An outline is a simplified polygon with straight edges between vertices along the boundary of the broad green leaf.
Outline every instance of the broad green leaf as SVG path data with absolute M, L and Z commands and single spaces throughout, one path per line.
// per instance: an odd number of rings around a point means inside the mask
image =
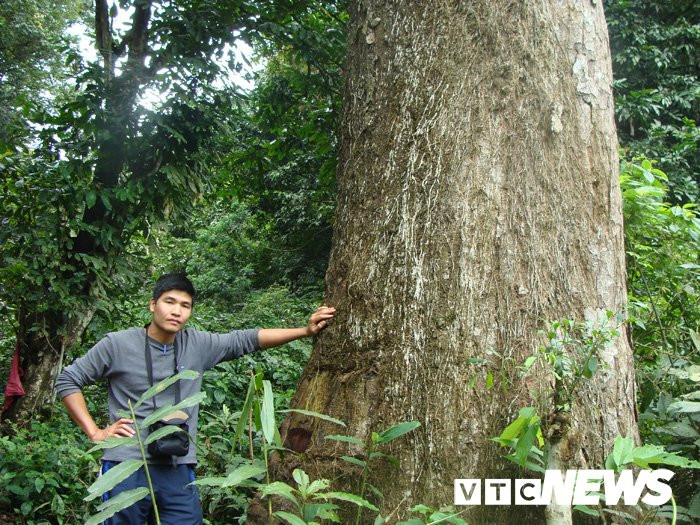
M 305 503 L 302 507 L 302 512 L 303 518 L 307 523 L 313 523 L 316 518 L 323 519 L 329 519 L 334 522 L 338 523 L 341 522 L 334 511 L 340 508 L 339 506 L 331 503 Z
M 700 462 L 695 461 L 675 454 L 666 452 L 663 447 L 656 445 L 645 445 L 635 448 L 632 452 L 632 461 L 642 468 L 650 468 L 650 464 L 662 464 L 672 466 L 678 466 L 684 468 L 700 468 Z
M 595 373 L 598 367 L 597 357 L 593 354 L 585 363 L 583 372 L 584 376 L 590 379 Z
M 284 520 L 291 525 L 308 525 L 305 521 L 299 517 L 293 514 L 283 511 L 278 511 L 274 513 L 274 516 L 278 517 Z
M 519 413 L 519 417 L 527 418 L 528 419 L 532 419 L 533 417 L 537 417 L 536 414 L 536 409 L 533 407 L 524 407 L 520 409 Z
M 138 443 L 134 436 L 128 437 L 122 436 L 124 437 L 110 437 L 103 441 L 97 442 L 91 449 L 87 451 L 88 454 L 98 450 L 138 444 Z
M 226 487 L 237 486 L 243 481 L 265 473 L 266 469 L 264 467 L 255 465 L 242 465 L 229 473 L 222 487 Z
M 236 428 L 233 439 L 234 442 L 239 441 L 249 420 L 252 405 L 255 395 L 255 381 L 253 376 L 250 381 L 246 397 Z
M 302 486 L 303 488 L 302 492 L 304 492 L 309 483 L 310 480 L 307 474 L 301 469 L 294 469 L 293 474 L 293 478 L 299 486 L 301 491 Z
M 382 499 L 384 498 L 384 494 L 377 488 L 373 485 L 369 483 L 367 485 L 370 489 L 378 498 Z
M 410 512 L 417 512 L 425 515 L 429 512 L 433 511 L 433 509 L 423 504 L 420 504 L 416 505 L 410 509 Z
M 440 511 L 436 511 L 431 514 L 428 519 L 427 524 L 430 525 L 435 525 L 446 522 L 449 520 L 451 520 L 459 515 L 458 513 L 447 513 Z
M 280 410 L 277 412 L 283 413 L 287 413 L 292 412 L 313 417 L 319 418 L 326 421 L 334 423 L 341 426 L 346 427 L 346 424 L 340 420 L 327 415 L 311 411 L 299 409 L 286 409 L 284 410 Z
M 284 448 L 279 431 L 278 427 L 275 424 L 274 431 L 274 445 L 272 445 L 267 449 L 270 450 L 289 450 L 285 448 Z
M 367 465 L 365 461 L 349 456 L 342 456 L 339 458 L 347 462 L 362 467 L 360 468 L 365 468 Z
M 46 482 L 44 478 L 40 477 L 36 477 L 34 481 L 35 489 L 37 493 L 41 493 L 44 487 Z
M 687 368 L 688 378 L 692 381 L 696 382 L 700 382 L 700 366 L 696 365 L 692 365 Z
M 403 435 L 416 429 L 421 426 L 420 422 L 416 421 L 410 421 L 397 424 L 384 431 L 379 434 L 379 443 L 385 444 Z
M 116 496 L 104 502 L 95 509 L 98 511 L 102 511 L 112 506 L 120 505 L 120 510 L 127 507 L 137 501 L 148 495 L 149 491 L 147 487 L 139 487 L 137 488 L 122 492 Z M 130 501 L 127 505 L 121 506 L 124 501 Z
M 699 333 L 692 329 L 690 329 L 689 332 L 692 340 L 696 349 L 696 351 L 700 352 L 700 333 Z
M 494 381 L 493 379 L 493 375 L 491 371 L 488 371 L 487 373 L 486 382 L 486 386 L 487 390 L 491 389 L 493 386 Z
M 516 458 L 515 454 L 510 454 L 503 457 L 510 461 L 519 465 L 520 467 L 540 473 L 545 473 L 544 467 L 533 462 L 528 460 L 523 464 Z
M 657 404 L 657 411 L 661 417 L 665 417 L 668 409 L 671 403 L 673 398 L 669 393 L 665 392 L 661 392 L 658 399 Z M 670 362 L 667 364 L 660 364 L 660 368 L 667 368 L 670 366 Z
M 217 486 L 220 487 L 226 482 L 227 478 L 225 477 L 208 477 L 204 478 L 201 478 L 194 481 L 189 484 L 191 485 Z
M 520 435 L 522 431 L 526 426 L 529 420 L 527 418 L 519 417 L 516 419 L 503 430 L 502 434 L 498 438 L 503 446 L 505 446 L 505 442 L 515 439 Z
M 675 421 L 666 424 L 662 427 L 656 428 L 660 432 L 666 433 L 683 438 L 692 439 L 700 438 L 700 433 L 697 432 L 694 427 L 689 424 L 684 422 Z
M 366 500 L 354 494 L 347 493 L 343 492 L 327 492 L 315 496 L 315 499 L 335 499 L 355 504 L 356 505 L 364 507 L 377 512 L 380 510 L 375 506 Z
M 632 439 L 620 436 L 616 436 L 612 454 L 612 460 L 617 469 L 628 463 L 632 460 L 631 454 L 634 448 L 634 443 Z
M 91 208 L 95 205 L 97 196 L 95 192 L 91 190 L 86 195 L 86 204 L 87 208 Z
M 186 399 L 175 405 L 169 405 L 159 408 L 141 422 L 141 426 L 144 428 L 174 412 L 197 404 L 206 398 L 206 392 L 200 392 L 186 398 Z
M 312 481 L 306 490 L 307 495 L 311 495 L 321 490 L 324 490 L 330 487 L 330 482 L 325 479 L 320 479 Z
M 143 460 L 126 460 L 113 467 L 101 476 L 87 489 L 89 494 L 83 501 L 89 501 L 112 489 L 119 483 L 143 466 Z
M 582 512 L 582 513 L 596 517 L 600 517 L 600 513 L 596 510 L 589 507 L 585 505 L 576 505 L 572 508 L 575 510 Z
M 302 506 L 302 518 L 307 524 L 314 521 L 317 516 L 318 518 L 318 513 L 320 506 L 325 504 L 307 503 Z
M 276 426 L 274 408 L 274 399 L 271 384 L 269 380 L 263 380 L 263 401 L 260 415 L 262 423 L 262 428 L 264 436 L 268 444 L 272 444 L 274 441 L 274 432 Z
M 515 449 L 515 456 L 521 466 L 525 466 L 531 449 L 534 443 L 538 428 L 538 425 L 529 424 L 524 434 L 518 439 Z
M 696 413 L 700 412 L 700 402 L 692 401 L 677 401 L 670 404 L 667 411 L 674 413 Z
M 277 481 L 269 484 L 263 485 L 261 492 L 261 496 L 264 497 L 272 495 L 280 496 L 292 502 L 296 506 L 298 506 L 298 501 L 295 495 L 294 496 L 295 490 L 286 483 Z
M 306 507 L 312 507 L 315 509 L 315 513 L 316 517 L 322 520 L 329 520 L 335 523 L 342 523 L 338 515 L 335 511 L 340 508 L 339 506 L 334 504 L 328 503 L 323 503 L 319 504 L 315 503 L 313 504 L 307 504 L 303 507 L 306 512 Z
M 328 435 L 323 437 L 325 439 L 329 439 L 347 442 L 355 444 L 361 446 L 362 448 L 366 447 L 364 443 L 358 439 L 354 437 L 341 435 Z
M 177 432 L 185 432 L 181 428 L 175 425 L 165 425 L 152 433 L 148 436 L 144 442 L 144 445 L 147 445 L 167 435 Z
M 162 392 L 177 381 L 184 379 L 193 380 L 199 377 L 199 372 L 192 370 L 185 370 L 171 376 L 151 387 L 142 395 L 134 406 L 134 411 L 147 400 L 157 394 Z
M 118 512 L 132 505 L 145 497 L 149 495 L 149 490 L 143 486 L 139 488 L 123 492 L 98 507 L 101 512 L 90 517 L 85 523 L 85 525 L 99 525 L 103 523 Z

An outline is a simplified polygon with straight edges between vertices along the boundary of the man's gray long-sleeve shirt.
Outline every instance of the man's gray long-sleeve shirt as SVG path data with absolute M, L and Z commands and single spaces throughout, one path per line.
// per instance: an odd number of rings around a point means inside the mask
M 57 391 L 61 398 L 73 393 L 81 391 L 83 387 L 101 379 L 108 379 L 108 403 L 110 424 L 119 419 L 118 412 L 128 410 L 128 400 L 135 402 L 150 386 L 145 358 L 145 343 L 146 333 L 144 328 L 132 328 L 127 330 L 109 333 L 84 355 L 65 368 L 56 381 Z M 178 331 L 176 338 L 178 349 L 178 371 L 193 370 L 201 373 L 196 380 L 180 380 L 180 400 L 200 392 L 203 372 L 221 362 L 243 356 L 259 348 L 258 329 L 236 331 L 225 334 L 216 334 L 190 329 Z M 175 373 L 174 344 L 165 345 L 149 337 L 148 344 L 153 366 L 153 385 Z M 103 460 L 118 461 L 141 458 L 138 445 L 106 449 L 103 453 Z M 175 404 L 176 389 L 174 384 L 153 398 L 158 408 L 170 404 Z M 198 415 L 198 405 L 185 410 L 189 415 L 189 431 L 194 444 L 196 438 Z M 149 399 L 136 410 L 136 416 L 139 423 L 153 411 L 153 401 Z M 176 459 L 179 464 L 196 464 L 196 447 L 191 445 L 187 455 Z M 144 440 L 148 434 L 148 429 L 142 429 L 141 435 Z

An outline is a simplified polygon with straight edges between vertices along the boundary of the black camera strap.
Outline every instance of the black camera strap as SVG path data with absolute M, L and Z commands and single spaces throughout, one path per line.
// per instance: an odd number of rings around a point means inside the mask
M 145 358 L 150 386 L 153 387 L 153 375 L 152 358 L 149 343 L 149 338 L 146 326 L 145 335 Z M 178 373 L 178 351 L 177 334 L 173 342 L 174 362 L 174 373 Z M 175 385 L 176 391 L 176 404 L 180 402 L 181 400 L 180 382 L 176 381 Z M 156 410 L 155 394 L 152 398 L 154 410 Z

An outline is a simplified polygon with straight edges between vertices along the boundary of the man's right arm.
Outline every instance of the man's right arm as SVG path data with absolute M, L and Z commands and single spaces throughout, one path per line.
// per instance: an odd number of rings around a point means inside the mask
M 104 429 L 99 428 L 90 414 L 87 408 L 82 392 L 74 392 L 63 397 L 63 402 L 70 416 L 83 430 L 90 440 L 95 441 L 102 441 L 109 437 L 124 436 L 128 437 L 133 436 L 135 432 L 131 426 L 133 422 L 131 419 L 122 418 Z
M 111 436 L 130 436 L 135 433 L 130 426 L 132 420 L 123 418 L 102 429 L 98 427 L 89 412 L 82 391 L 83 387 L 96 381 L 107 377 L 110 367 L 112 346 L 109 338 L 105 337 L 94 346 L 83 356 L 77 359 L 70 365 L 66 367 L 58 377 L 56 383 L 57 392 L 61 397 L 71 417 L 92 441 L 99 441 Z

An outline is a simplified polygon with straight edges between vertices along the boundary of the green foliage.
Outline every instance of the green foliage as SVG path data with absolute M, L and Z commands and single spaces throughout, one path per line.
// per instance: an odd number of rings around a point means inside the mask
M 657 466 L 662 465 L 685 468 L 700 468 L 700 462 L 692 460 L 676 454 L 665 451 L 663 447 L 655 445 L 634 446 L 634 441 L 630 438 L 618 436 L 615 441 L 613 450 L 609 455 L 605 463 L 605 468 L 614 470 L 618 472 L 622 470 L 627 466 L 632 464 L 645 469 L 652 469 L 652 465 Z
M 70 77 L 71 71 L 63 56 L 75 46 L 73 40 L 65 31 L 80 18 L 83 0 L 67 0 L 56 2 L 45 0 L 4 0 L 0 4 L 0 148 L 20 145 L 31 132 L 27 128 L 22 108 L 28 104 L 37 103 L 51 104 L 51 100 L 66 95 L 65 79 Z
M 601 367 L 600 354 L 612 339 L 619 336 L 618 330 L 609 323 L 619 321 L 612 312 L 599 313 L 599 319 L 580 322 L 568 319 L 551 322 L 540 334 L 546 337 L 547 343 L 539 348 L 536 354 L 527 358 L 521 368 L 521 375 L 526 375 L 541 367 L 543 374 L 553 377 L 553 385 L 543 391 L 531 392 L 532 397 L 539 400 L 539 408 L 529 407 L 521 408 L 518 417 L 505 428 L 500 435 L 491 439 L 514 452 L 503 456 L 523 468 L 542 473 L 546 469 L 543 447 L 562 439 L 570 430 L 570 416 L 578 390 L 583 381 L 591 378 Z M 550 415 L 544 425 L 538 413 L 538 409 Z
M 311 345 L 309 340 L 297 340 L 271 352 L 261 352 L 248 355 L 236 360 L 223 363 L 204 374 L 203 389 L 211 394 L 201 408 L 206 411 L 218 410 L 223 404 L 234 410 L 240 410 L 248 388 L 248 370 L 260 368 L 265 376 L 271 378 L 276 397 L 276 406 L 281 409 L 287 408 L 303 368 L 310 354 Z M 292 296 L 287 289 L 275 286 L 268 289 L 254 292 L 248 295 L 244 304 L 239 310 L 232 311 L 230 306 L 225 304 L 199 303 L 195 306 L 190 322 L 195 328 L 216 332 L 221 332 L 254 327 L 303 326 L 318 302 L 312 298 L 300 298 Z M 207 425 L 207 418 L 203 417 L 202 423 Z
M 340 459 L 356 467 L 361 468 L 358 490 L 358 496 L 364 499 L 368 488 L 379 500 L 384 497 L 381 491 L 369 482 L 372 466 L 376 460 L 388 461 L 393 467 L 399 468 L 399 460 L 395 457 L 380 451 L 379 448 L 384 446 L 396 439 L 419 428 L 421 424 L 417 421 L 407 421 L 395 425 L 379 433 L 372 432 L 370 438 L 366 443 L 352 436 L 340 435 L 327 435 L 323 438 L 352 444 L 356 453 L 352 456 L 341 456 Z M 360 506 L 355 517 L 355 524 L 361 523 L 362 510 Z
M 700 132 L 696 126 L 700 109 L 700 84 L 697 50 L 700 45 L 700 11 L 695 0 L 681 0 L 670 2 L 663 0 L 632 1 L 626 0 L 606 0 L 605 12 L 609 30 L 613 61 L 615 105 L 620 143 L 634 155 L 645 155 L 658 159 L 661 168 L 672 175 L 669 184 L 674 202 L 698 201 L 700 180 L 700 151 L 697 146 Z
M 534 407 L 521 408 L 518 417 L 504 429 L 501 435 L 492 439 L 504 447 L 512 448 L 514 452 L 503 457 L 524 468 L 542 473 L 544 472 L 544 455 L 541 449 L 544 445 L 544 441 L 541 428 L 541 420 Z
M 14 513 L 18 523 L 27 524 L 50 523 L 71 524 L 84 522 L 88 512 L 82 499 L 85 488 L 84 480 L 96 477 L 98 466 L 94 457 L 83 453 L 84 437 L 64 413 L 43 422 L 34 422 L 27 428 L 14 428 L 12 436 L 0 436 L 0 510 Z
M 527 374 L 536 362 L 544 367 L 546 372 L 552 375 L 555 381 L 552 390 L 546 393 L 554 403 L 553 412 L 570 412 L 578 388 L 584 379 L 589 379 L 604 365 L 600 358 L 601 353 L 612 339 L 620 335 L 616 327 L 611 325 L 611 321 L 616 325 L 622 321 L 612 312 L 608 311 L 604 313 L 600 312 L 598 320 L 588 320 L 583 322 L 567 319 L 552 322 L 541 334 L 547 338 L 547 343 L 538 349 L 538 353 L 528 358 L 523 365 L 523 372 Z
M 643 412 L 649 405 L 658 391 L 667 391 L 673 394 L 683 393 L 682 382 L 678 382 L 678 376 L 659 375 L 653 370 L 663 368 L 687 368 L 695 363 L 692 357 L 698 351 L 693 337 L 700 325 L 700 291 L 698 287 L 700 268 L 698 257 L 700 250 L 700 220 L 697 216 L 694 204 L 672 205 L 665 202 L 667 176 L 645 158 L 622 163 L 621 183 L 624 201 L 630 306 L 635 352 L 638 360 L 641 392 L 640 406 Z
M 345 52 L 347 15 L 344 11 L 344 2 L 316 3 L 285 26 L 269 23 L 264 28 L 283 38 L 270 39 L 255 48 L 267 60 L 266 69 L 257 76 L 255 87 L 244 105 L 239 119 L 228 138 L 221 141 L 223 164 L 219 185 L 219 195 L 240 199 L 255 215 L 256 239 L 265 248 L 256 262 L 254 276 L 262 280 L 255 287 L 264 287 L 277 282 L 296 289 L 315 287 L 324 274 L 330 249 L 330 237 L 335 198 L 335 169 L 337 154 L 337 127 L 340 111 L 341 66 Z
M 261 493 L 264 497 L 277 496 L 285 499 L 293 504 L 297 513 L 293 514 L 285 511 L 278 511 L 273 514 L 291 525 L 311 525 L 316 519 L 329 520 L 336 523 L 342 522 L 335 511 L 339 509 L 338 505 L 322 502 L 329 500 L 337 500 L 350 503 L 373 510 L 378 512 L 378 508 L 362 498 L 350 493 L 326 491 L 330 486 L 330 482 L 325 479 L 311 481 L 308 475 L 302 469 L 294 469 L 293 478 L 297 485 L 296 489 L 284 482 L 273 482 L 262 487 Z
M 697 431 L 700 413 L 694 406 L 699 394 L 700 341 L 697 334 L 700 324 L 700 292 L 698 288 L 700 241 L 700 221 L 692 204 L 680 206 L 665 202 L 667 176 L 645 158 L 623 163 L 621 179 L 625 208 L 626 236 L 631 324 L 636 359 L 639 390 L 640 427 L 644 441 L 696 458 L 700 448 L 700 435 Z
M 646 445 L 635 447 L 633 439 L 620 436 L 616 437 L 613 449 L 606 459 L 605 468 L 619 472 L 634 465 L 643 469 L 654 469 L 664 467 L 671 467 L 676 469 L 700 469 L 700 463 L 677 454 L 669 452 L 659 445 Z M 671 499 L 672 504 L 658 508 L 642 509 L 638 505 L 636 509 L 639 515 L 649 519 L 645 514 L 651 514 L 650 518 L 670 518 L 674 524 L 677 520 L 688 522 L 695 522 L 700 516 L 698 509 L 680 507 L 676 504 L 676 500 L 672 494 Z M 626 514 L 626 523 L 639 523 L 639 519 Z M 590 514 L 599 515 L 599 512 L 593 509 L 588 509 Z M 603 508 L 602 511 L 612 513 L 610 509 Z
M 264 463 L 264 467 L 249 466 L 246 472 L 256 470 L 255 475 L 265 472 L 266 482 L 263 488 L 263 495 L 268 498 L 268 513 L 272 516 L 272 501 L 269 496 L 275 494 L 280 487 L 285 486 L 283 492 L 288 495 L 288 499 L 295 501 L 294 494 L 295 490 L 281 482 L 270 483 L 269 472 L 269 454 L 274 451 L 284 451 L 278 429 L 277 413 L 271 383 L 264 379 L 261 370 L 254 374 L 251 370 L 247 392 L 241 411 L 235 414 L 238 418 L 232 437 L 227 440 L 230 450 L 230 459 L 233 459 L 236 450 L 245 438 L 248 442 L 248 449 L 251 455 L 250 461 L 254 464 L 256 460 L 254 456 L 254 434 L 257 440 Z M 235 475 L 236 470 L 226 477 L 219 476 L 207 477 L 198 480 L 197 484 L 206 487 L 213 487 L 212 501 L 218 502 L 224 500 L 230 505 L 244 513 L 239 520 L 243 522 L 246 518 L 245 512 L 246 502 L 238 498 L 227 498 L 226 494 L 232 492 L 226 488 L 236 484 L 229 482 L 230 477 Z M 299 508 L 302 516 L 314 509 L 326 516 L 332 516 L 332 508 L 316 504 L 307 506 L 304 500 L 324 484 L 325 482 L 314 482 L 310 487 L 301 483 L 299 490 L 303 501 Z M 310 411 L 303 411 L 304 414 L 320 418 L 344 426 L 344 422 Z M 314 495 L 314 499 L 322 499 L 332 497 L 343 499 L 326 492 Z M 299 471 L 299 479 L 308 481 L 306 474 Z M 291 514 L 286 517 L 283 511 L 279 517 L 286 519 L 294 519 Z

